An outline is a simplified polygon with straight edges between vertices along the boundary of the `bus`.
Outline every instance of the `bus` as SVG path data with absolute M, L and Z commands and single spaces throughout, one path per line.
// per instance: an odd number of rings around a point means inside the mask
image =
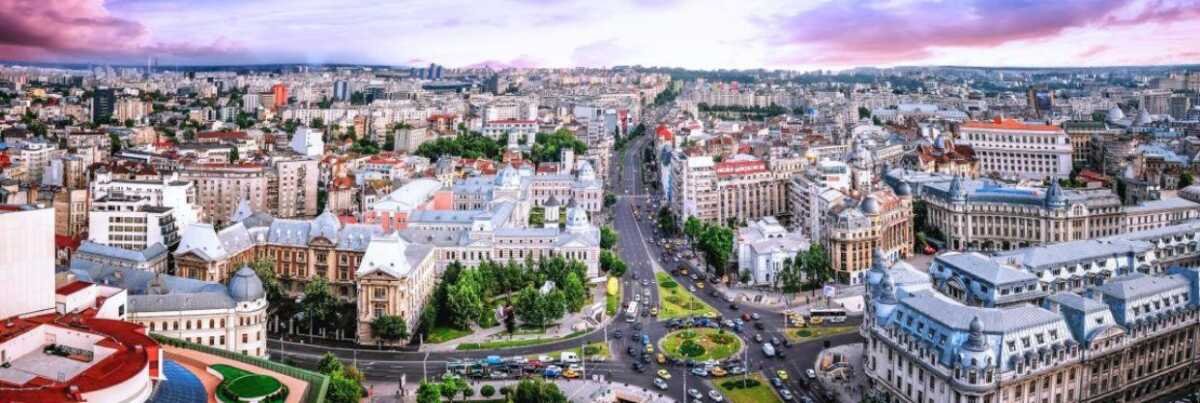
M 634 322 L 637 320 L 638 306 L 638 301 L 631 301 L 625 313 L 626 315 L 626 322 Z
M 814 320 L 811 322 L 824 322 L 841 323 L 845 322 L 847 313 L 845 309 L 813 309 L 809 312 L 812 319 L 821 318 L 818 320 Z

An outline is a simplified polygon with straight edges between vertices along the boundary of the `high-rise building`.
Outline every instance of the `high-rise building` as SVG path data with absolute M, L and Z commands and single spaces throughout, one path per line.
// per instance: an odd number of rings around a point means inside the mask
M 280 83 L 272 86 L 271 91 L 273 95 L 273 103 L 272 105 L 273 109 L 277 109 L 287 104 L 288 102 L 288 89 L 286 85 Z
M 105 123 L 110 121 L 113 117 L 116 106 L 116 100 L 115 91 L 111 88 L 98 88 L 93 92 L 92 102 L 91 119 L 93 123 Z
M 1006 178 L 1041 179 L 1052 177 L 1067 177 L 1072 170 L 1072 146 L 1070 138 L 1062 128 L 1045 124 L 1027 123 L 1017 120 L 998 117 L 990 121 L 965 121 L 960 127 L 959 143 L 974 148 L 979 160 L 979 171 L 981 175 L 996 174 Z
M 51 312 L 55 309 L 54 289 L 55 255 L 54 246 L 55 214 L 53 209 L 21 206 L 1 205 L 0 210 L 0 293 L 3 297 L 4 303 L 0 304 L 0 319 L 23 315 Z
M 349 101 L 350 97 L 350 94 L 348 82 L 344 80 L 338 80 L 334 82 L 333 91 L 333 96 L 334 100 L 341 101 Z

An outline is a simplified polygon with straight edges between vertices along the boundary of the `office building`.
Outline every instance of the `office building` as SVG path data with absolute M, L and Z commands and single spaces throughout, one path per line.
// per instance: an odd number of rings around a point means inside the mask
M 93 91 L 91 103 L 91 122 L 98 124 L 109 123 L 113 118 L 117 102 L 115 90 L 111 88 L 98 88 Z
M 1070 138 L 1062 128 L 1050 125 L 1025 123 L 1014 119 L 997 118 L 990 121 L 969 121 L 961 124 L 958 142 L 973 147 L 979 161 L 979 171 L 981 175 L 998 175 L 1006 178 L 1029 179 L 1043 179 L 1052 177 L 1065 178 L 1070 174 L 1072 167 L 1073 150 Z

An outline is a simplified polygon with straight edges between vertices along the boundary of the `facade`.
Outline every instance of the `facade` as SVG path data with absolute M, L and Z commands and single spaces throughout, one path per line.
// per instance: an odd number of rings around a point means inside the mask
M 1091 150 L 1092 150 L 1091 139 L 1095 136 L 1110 133 L 1110 129 L 1106 123 L 1094 121 L 1069 121 L 1063 122 L 1062 127 L 1069 137 L 1072 148 L 1072 163 L 1078 165 L 1083 165 L 1088 163 Z
M 825 245 L 837 281 L 844 284 L 862 284 L 864 273 L 878 260 L 873 252 L 879 250 L 885 259 L 903 259 L 911 255 L 913 250 L 912 215 L 912 196 L 895 194 L 891 189 L 884 187 L 858 199 L 850 198 L 829 210 L 822 241 Z
M 197 204 L 196 190 L 192 182 L 180 180 L 176 177 L 165 177 L 160 180 L 137 180 L 114 177 L 111 172 L 102 172 L 97 172 L 96 176 L 89 186 L 93 198 L 98 199 L 110 196 L 121 198 L 134 198 L 148 200 L 152 206 L 171 208 L 177 227 L 182 228 L 199 221 L 203 214 L 202 210 Z
M 204 221 L 222 223 L 233 213 L 241 200 L 247 200 L 256 210 L 265 211 L 268 206 L 268 181 L 266 167 L 248 164 L 240 165 L 210 164 L 212 165 L 195 165 L 187 166 L 180 170 L 181 179 L 193 182 L 195 187 L 196 199 L 204 214 Z
M 88 239 L 96 243 L 133 250 L 143 250 L 157 244 L 173 246 L 179 242 L 179 232 L 172 209 L 167 207 L 159 207 L 147 199 L 131 196 L 119 196 L 114 194 L 98 198 L 93 201 L 89 216 Z
M 268 207 L 272 215 L 279 217 L 310 217 L 318 214 L 317 201 L 317 192 L 319 172 L 318 161 L 314 159 L 293 159 L 288 158 L 272 161 L 272 169 L 268 174 Z
M 958 142 L 972 147 L 978 157 L 980 174 L 985 175 L 995 174 L 1007 178 L 1032 179 L 1042 179 L 1052 177 L 1068 177 L 1072 168 L 1073 149 L 1070 138 L 1061 127 L 1039 124 L 1031 124 L 1012 119 L 997 118 L 991 121 L 969 121 L 962 124 L 959 129 L 960 133 Z
M 907 157 L 906 165 L 911 169 L 922 172 L 975 177 L 979 176 L 979 160 L 971 146 L 955 144 L 954 140 L 948 140 L 939 135 L 931 144 L 924 144 L 918 145 L 914 153 Z
M 235 273 L 226 285 L 179 277 L 132 268 L 116 267 L 73 259 L 70 271 L 77 281 L 84 281 L 125 290 L 128 300 L 127 321 L 143 326 L 149 332 L 203 345 L 261 358 L 268 357 L 266 345 L 267 301 L 261 281 L 251 268 L 244 266 Z
M 419 323 L 420 314 L 436 286 L 438 270 L 431 245 L 413 244 L 394 234 L 388 236 L 376 237 L 372 239 L 356 272 L 356 281 L 358 313 L 358 341 L 367 344 L 383 341 L 375 339 L 370 330 L 370 323 L 376 318 L 386 315 L 401 317 L 411 327 Z
M 589 162 L 581 161 L 575 173 L 553 174 L 534 174 L 531 169 L 517 169 L 508 164 L 495 175 L 486 175 L 468 178 L 455 182 L 452 189 L 454 210 L 478 210 L 498 198 L 503 197 L 515 200 L 528 200 L 532 206 L 542 206 L 553 197 L 558 200 L 574 200 L 577 206 L 590 213 L 598 213 L 603 207 L 603 185 Z
M 292 151 L 303 156 L 310 157 L 318 157 L 324 154 L 324 147 L 323 134 L 321 131 L 312 129 L 308 127 L 298 127 L 292 137 L 290 143 Z
M 1200 273 L 1195 269 L 1174 269 L 1165 275 L 1131 274 L 1112 278 L 1088 296 L 1064 291 L 1047 296 L 1041 304 L 1024 303 L 999 307 L 967 305 L 934 289 L 934 282 L 925 274 L 899 264 L 889 269 L 874 267 L 868 277 L 867 309 L 860 332 L 866 338 L 864 364 L 872 394 L 887 402 L 1052 402 L 1151 401 L 1197 380 L 1191 365 L 1196 360 L 1195 323 L 1200 316 L 1194 291 L 1200 285 Z
M 810 243 L 807 238 L 796 232 L 789 232 L 773 217 L 766 217 L 755 221 L 748 226 L 739 229 L 735 242 L 737 250 L 738 267 L 740 272 L 749 274 L 750 285 L 763 285 L 770 286 L 778 284 L 778 275 L 785 267 L 785 263 L 791 261 L 800 253 L 808 250 Z
M 714 165 L 714 171 L 717 177 L 716 189 L 718 196 L 717 222 L 724 224 L 741 224 L 764 217 L 773 217 L 788 214 L 788 198 L 787 191 L 790 175 L 773 173 L 764 161 L 745 155 L 735 155 L 728 161 L 723 161 Z
M 0 291 L 0 295 L 4 295 L 4 303 L 0 305 L 0 319 L 23 315 L 51 312 L 54 307 L 54 297 L 51 291 L 54 287 L 55 255 L 54 210 L 44 208 L 40 209 L 24 206 L 0 205 Z
M 691 216 L 706 222 L 716 222 L 718 218 L 719 196 L 716 191 L 717 187 L 717 177 L 714 169 L 715 164 L 711 156 L 690 156 L 685 152 L 675 152 L 672 157 L 670 168 L 671 175 L 669 182 L 670 187 L 668 205 L 673 214 L 682 222 Z

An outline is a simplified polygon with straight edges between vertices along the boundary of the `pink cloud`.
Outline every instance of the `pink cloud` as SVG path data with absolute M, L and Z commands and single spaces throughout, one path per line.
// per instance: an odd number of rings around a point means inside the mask
M 1102 53 L 1106 52 L 1112 48 L 1108 45 L 1096 45 L 1085 50 L 1077 55 L 1078 58 L 1088 58 L 1096 56 Z
M 987 48 L 1015 41 L 1054 38 L 1069 28 L 1102 25 L 1132 25 L 1153 22 L 1170 22 L 1195 18 L 1198 12 L 1194 0 L 1182 2 L 1151 1 L 1137 15 L 1128 18 L 1114 17 L 1115 12 L 1131 5 L 1132 0 L 1073 0 L 1033 1 L 991 0 L 954 1 L 923 0 L 898 6 L 882 0 L 867 0 L 858 2 L 831 1 L 794 15 L 779 18 L 774 21 L 779 33 L 772 44 L 799 47 L 801 51 L 781 56 L 780 60 L 791 63 L 809 62 L 843 64 L 861 64 L 918 61 L 932 56 L 932 49 L 942 47 Z
M 6 0 L 4 6 L 0 8 L 0 59 L 37 61 L 50 60 L 103 59 L 124 59 L 137 58 L 145 55 L 191 57 L 199 57 L 240 52 L 240 47 L 224 38 L 219 38 L 211 44 L 169 43 L 152 41 L 147 29 L 139 22 L 114 16 L 106 10 L 101 0 Z

